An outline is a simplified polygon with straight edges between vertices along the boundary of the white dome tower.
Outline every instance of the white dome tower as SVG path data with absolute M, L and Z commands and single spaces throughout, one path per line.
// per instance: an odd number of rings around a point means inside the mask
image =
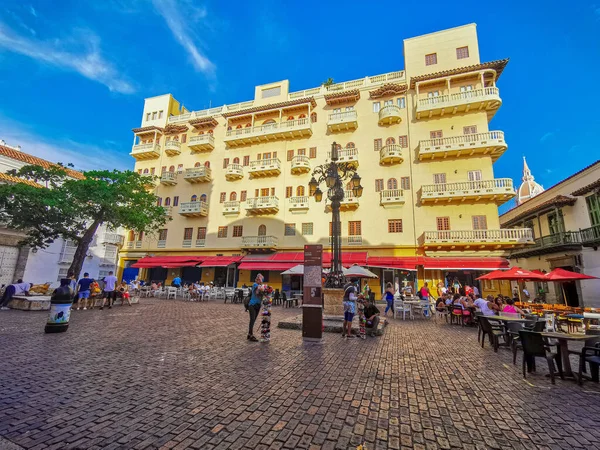
M 523 203 L 529 199 L 543 192 L 544 192 L 544 188 L 540 184 L 536 183 L 532 174 L 526 162 L 525 156 L 523 159 L 523 173 L 522 182 L 518 190 L 517 195 L 517 206 Z

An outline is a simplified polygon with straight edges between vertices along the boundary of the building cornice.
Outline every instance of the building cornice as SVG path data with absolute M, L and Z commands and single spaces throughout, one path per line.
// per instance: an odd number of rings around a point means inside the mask
M 498 79 L 509 61 L 509 57 L 501 60 L 497 60 L 485 63 L 474 65 L 428 74 L 411 77 L 410 82 L 410 88 L 413 90 L 418 82 L 426 81 L 462 74 L 489 69 L 493 69 L 496 73 L 496 80 Z
M 501 225 L 504 227 L 509 227 L 518 224 L 518 223 L 535 216 L 549 211 L 555 208 L 566 206 L 571 206 L 575 204 L 577 198 L 569 196 L 557 195 L 556 197 L 534 206 L 517 215 L 513 218 Z M 526 201 L 521 205 L 527 205 Z
M 316 102 L 313 96 L 306 98 L 302 98 L 297 100 L 293 100 L 265 105 L 257 107 L 249 108 L 242 110 L 224 113 L 221 115 L 225 118 L 230 118 L 240 116 L 245 116 L 257 112 L 261 112 L 294 106 L 297 106 L 307 104 L 311 104 L 312 108 L 316 107 Z
M 388 83 L 374 90 L 369 91 L 370 99 L 378 99 L 383 97 L 390 96 L 405 94 L 408 90 L 408 84 Z

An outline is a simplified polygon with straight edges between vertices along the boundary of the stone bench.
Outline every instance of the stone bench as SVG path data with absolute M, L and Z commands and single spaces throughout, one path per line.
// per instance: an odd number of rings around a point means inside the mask
M 50 309 L 50 296 L 38 295 L 34 295 L 32 296 L 14 296 L 8 304 L 11 309 L 33 311 L 45 311 Z

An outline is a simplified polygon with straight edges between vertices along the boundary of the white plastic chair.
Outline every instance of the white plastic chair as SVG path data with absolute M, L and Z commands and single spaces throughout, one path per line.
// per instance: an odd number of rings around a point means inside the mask
M 166 298 L 169 299 L 171 298 L 176 299 L 177 295 L 177 288 L 173 287 L 169 287 L 167 288 L 166 289 Z
M 402 318 L 404 321 L 408 312 L 409 318 L 414 319 L 412 308 L 412 304 L 406 304 L 401 300 L 394 300 L 394 319 L 396 318 L 396 314 L 398 314 L 402 313 L 403 317 Z

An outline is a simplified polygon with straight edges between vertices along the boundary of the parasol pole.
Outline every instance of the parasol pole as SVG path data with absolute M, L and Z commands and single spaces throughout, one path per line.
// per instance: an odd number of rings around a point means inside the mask
M 561 282 L 560 281 L 561 289 L 563 296 L 565 306 L 569 306 L 567 304 L 566 294 L 564 288 L 564 284 Z

